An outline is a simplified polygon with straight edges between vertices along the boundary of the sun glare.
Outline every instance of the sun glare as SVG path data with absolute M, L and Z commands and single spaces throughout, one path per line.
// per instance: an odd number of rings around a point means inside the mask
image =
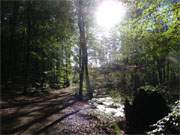
M 110 29 L 122 21 L 123 17 L 125 16 L 126 10 L 125 6 L 120 2 L 116 0 L 104 0 L 98 7 L 95 15 L 96 17 L 97 24 L 102 27 L 106 29 Z

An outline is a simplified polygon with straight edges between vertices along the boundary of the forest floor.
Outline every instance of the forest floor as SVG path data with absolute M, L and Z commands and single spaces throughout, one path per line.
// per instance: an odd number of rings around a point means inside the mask
M 8 100 L 0 102 L 1 107 L 0 112 L 2 126 L 1 124 L 1 130 L 2 134 L 29 135 L 35 134 L 48 135 L 111 135 L 115 134 L 114 126 L 113 128 L 111 124 L 111 126 L 104 121 L 97 117 L 91 114 L 93 109 L 91 104 L 87 101 L 78 101 L 75 97 L 71 89 L 69 88 L 64 89 L 51 91 L 48 95 L 38 96 L 35 97 L 31 96 L 19 96 L 13 99 Z M 120 131 L 122 135 L 124 131 Z

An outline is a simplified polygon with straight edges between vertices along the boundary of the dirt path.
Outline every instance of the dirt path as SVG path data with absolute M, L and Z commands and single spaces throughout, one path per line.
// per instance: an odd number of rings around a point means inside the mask
M 35 134 L 50 135 L 91 135 L 100 135 L 113 134 L 112 129 L 105 128 L 101 126 L 100 121 L 96 118 L 89 115 L 87 110 L 91 107 L 87 102 L 83 102 L 77 101 L 70 90 L 68 88 L 54 91 L 47 96 L 39 97 L 23 97 L 25 96 L 18 97 L 12 101 L 5 102 L 1 102 L 1 108 L 0 112 L 2 123 L 1 128 L 2 126 L 2 134 L 29 135 Z

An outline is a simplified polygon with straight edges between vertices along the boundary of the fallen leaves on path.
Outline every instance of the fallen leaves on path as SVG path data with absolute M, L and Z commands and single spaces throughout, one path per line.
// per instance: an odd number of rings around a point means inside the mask
M 111 135 L 115 134 L 112 126 L 107 124 L 104 120 L 99 118 L 92 114 L 93 110 L 92 106 L 89 102 L 85 101 L 79 101 L 69 92 L 65 88 L 65 90 L 56 91 L 47 96 L 43 97 L 28 97 L 26 100 L 26 97 L 18 97 L 15 101 L 11 102 L 6 102 L 2 109 L 1 107 L 0 113 L 2 117 L 2 132 L 5 134 L 31 135 L 35 134 L 48 135 Z

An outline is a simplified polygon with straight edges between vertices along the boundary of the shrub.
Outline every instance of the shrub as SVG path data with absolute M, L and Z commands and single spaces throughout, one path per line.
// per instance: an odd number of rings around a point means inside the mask
M 149 135 L 153 135 L 166 134 L 180 134 L 180 128 L 179 130 L 180 120 L 180 100 L 179 100 L 177 101 L 176 101 L 174 106 L 173 107 L 172 112 L 170 113 L 166 116 L 161 119 L 154 124 L 150 126 L 153 128 L 154 129 L 146 133 Z
M 146 91 L 141 89 L 138 92 L 135 96 L 134 100 L 133 101 L 131 106 L 128 101 L 126 101 L 125 106 L 125 114 L 127 123 L 126 128 L 126 132 L 129 133 L 146 133 L 144 132 L 150 130 L 149 126 L 157 121 L 167 115 L 170 110 L 161 94 L 155 91 Z

